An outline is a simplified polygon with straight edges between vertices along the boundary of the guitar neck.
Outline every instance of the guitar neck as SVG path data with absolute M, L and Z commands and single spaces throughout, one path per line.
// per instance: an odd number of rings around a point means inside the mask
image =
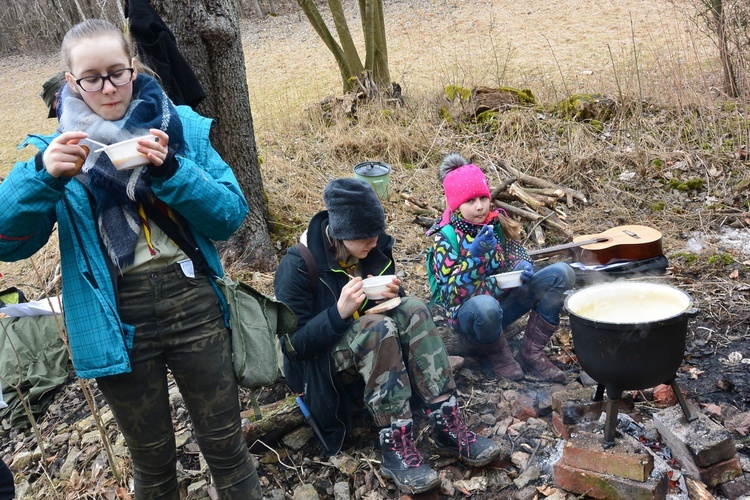
M 533 250 L 528 251 L 528 254 L 533 257 L 538 255 L 553 254 L 574 248 L 590 244 L 598 243 L 609 240 L 606 238 L 595 238 L 593 239 L 585 240 L 567 243 L 541 249 Z

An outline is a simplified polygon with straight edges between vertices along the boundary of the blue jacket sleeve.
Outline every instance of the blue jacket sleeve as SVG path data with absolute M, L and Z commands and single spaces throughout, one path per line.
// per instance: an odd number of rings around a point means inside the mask
M 65 185 L 70 180 L 66 178 L 55 179 L 44 169 L 37 170 L 35 157 L 26 162 L 18 162 L 5 180 L 0 183 L 0 261 L 14 261 L 28 258 L 45 245 L 48 240 L 56 222 L 55 206 L 61 200 Z

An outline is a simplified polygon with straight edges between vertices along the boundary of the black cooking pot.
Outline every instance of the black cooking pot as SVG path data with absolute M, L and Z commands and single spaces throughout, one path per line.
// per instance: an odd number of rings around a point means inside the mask
M 636 282 L 620 282 L 590 286 L 567 296 L 565 303 L 569 316 L 575 351 L 582 369 L 596 381 L 607 389 L 607 396 L 611 399 L 619 399 L 623 391 L 644 389 L 668 382 L 674 379 L 684 355 L 688 318 L 697 314 L 690 296 L 679 289 L 666 285 Z

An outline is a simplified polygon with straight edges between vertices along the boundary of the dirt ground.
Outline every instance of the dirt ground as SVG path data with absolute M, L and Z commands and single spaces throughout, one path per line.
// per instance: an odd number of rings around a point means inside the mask
M 507 86 L 532 89 L 540 102 L 549 104 L 575 92 L 642 93 L 644 100 L 669 98 L 684 81 L 678 76 L 690 68 L 704 68 L 703 84 L 715 88 L 718 81 L 711 43 L 687 18 L 692 2 L 629 0 L 608 3 L 583 0 L 561 3 L 533 0 L 522 3 L 496 0 L 396 0 L 385 4 L 392 77 L 414 98 L 438 94 L 445 84 Z M 570 228 L 578 234 L 594 234 L 603 230 L 605 221 L 611 224 L 644 223 L 662 228 L 669 267 L 658 280 L 680 288 L 692 296 L 699 314 L 689 322 L 685 358 L 677 379 L 687 398 L 702 408 L 714 405 L 727 417 L 750 410 L 750 378 L 747 361 L 750 357 L 750 288 L 747 284 L 750 249 L 747 240 L 748 218 L 703 213 L 711 198 L 720 198 L 724 214 L 746 211 L 748 194 L 725 192 L 664 192 L 653 178 L 626 180 L 637 168 L 621 150 L 621 168 L 597 171 L 596 161 L 580 162 L 579 171 L 560 177 L 553 160 L 544 163 L 545 175 L 586 191 L 590 203 L 568 207 Z M 292 2 L 275 2 L 281 15 L 260 20 L 252 19 L 242 25 L 256 140 L 263 160 L 263 178 L 272 212 L 285 212 L 276 219 L 293 227 L 322 207 L 319 194 L 330 177 L 350 174 L 353 158 L 306 163 L 302 159 L 325 157 L 325 147 L 308 156 L 297 149 L 296 140 L 314 147 L 331 139 L 301 127 L 307 107 L 330 95 L 341 95 L 339 74 L 332 57 Z M 42 82 L 59 67 L 57 54 L 0 58 L 0 177 L 6 175 L 13 162 L 32 154 L 15 148 L 28 132 L 51 132 L 55 126 L 38 95 Z M 397 236 L 396 254 L 411 294 L 425 296 L 426 284 L 422 268 L 426 243 L 423 230 L 398 195 L 404 193 L 439 207 L 441 201 L 433 170 L 393 163 L 393 198 L 385 204 L 390 232 Z M 310 442 L 298 452 L 280 446 L 272 453 L 259 454 L 265 494 L 274 499 L 290 494 L 302 483 L 317 484 L 320 492 L 344 477 Z M 477 368 L 457 375 L 458 390 L 475 418 L 488 412 L 493 401 L 507 391 L 537 391 L 547 386 L 529 380 L 518 386 L 498 381 Z M 362 464 L 351 483 L 376 489 L 369 498 L 395 498 L 395 491 L 378 487 L 367 459 L 378 459 L 370 441 L 375 431 L 362 422 L 361 449 L 348 449 Z M 75 385 L 70 383 L 56 395 L 56 413 L 47 415 L 43 422 L 72 424 L 85 417 Z M 707 174 L 710 167 L 681 160 L 696 156 L 673 149 L 658 152 L 671 160 L 674 175 L 707 177 L 724 189 L 724 179 Z M 571 353 L 569 320 L 565 317 L 551 350 L 557 362 L 568 364 L 570 383 L 578 383 L 579 369 Z M 0 264 L 0 289 L 36 282 L 30 264 Z M 32 447 L 33 436 L 11 432 L 0 435 L 0 450 L 14 454 Z M 688 250 L 708 256 L 727 252 L 733 259 L 728 265 L 690 265 L 682 254 Z M 61 498 L 76 498 L 75 492 L 96 491 L 85 481 L 59 488 Z M 493 483 L 499 489 L 473 492 L 472 498 L 498 498 L 493 491 L 519 495 L 512 486 Z M 518 475 L 511 463 L 486 472 L 494 480 Z M 454 148 L 436 133 L 427 158 Z M 648 207 L 663 201 L 675 208 L 673 217 L 650 214 Z M 180 460 L 187 471 L 198 467 L 196 453 L 182 448 Z M 185 480 L 197 487 L 191 499 L 206 494 L 205 473 Z M 282 397 L 286 388 L 281 384 L 261 394 L 263 403 Z M 38 467 L 15 471 L 18 478 L 35 481 L 41 476 Z M 658 410 L 658 405 L 645 399 L 638 402 L 640 418 Z M 537 458 L 548 460 L 555 455 L 555 446 L 544 441 Z M 38 258 L 44 267 L 54 266 L 55 252 L 52 247 Z M 258 286 L 267 290 L 273 274 L 252 276 Z M 530 169 L 535 166 L 531 151 L 517 161 Z M 747 461 L 748 444 L 738 436 L 738 448 Z M 446 467 L 470 478 L 468 470 L 448 463 Z M 184 415 L 175 418 L 180 429 L 187 427 Z M 542 475 L 536 485 L 551 484 L 550 477 Z M 601 154 L 610 146 L 602 139 Z M 278 241 L 280 254 L 287 242 Z M 674 497 L 686 498 L 679 488 Z M 550 118 L 539 112 L 538 121 Z M 82 474 L 92 466 L 82 465 Z

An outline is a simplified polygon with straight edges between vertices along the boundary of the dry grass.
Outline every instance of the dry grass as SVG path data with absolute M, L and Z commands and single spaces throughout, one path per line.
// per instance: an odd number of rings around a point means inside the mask
M 641 180 L 652 177 L 651 164 L 707 164 L 713 151 L 720 151 L 726 132 L 713 125 L 732 116 L 718 118 L 716 102 L 707 89 L 718 87 L 718 73 L 712 43 L 689 21 L 690 3 L 624 1 L 611 5 L 585 0 L 558 6 L 539 0 L 517 4 L 495 0 L 430 2 L 401 0 L 386 4 L 392 78 L 404 87 L 404 106 L 384 109 L 376 104 L 360 106 L 356 124 L 344 118 L 328 125 L 309 111 L 327 95 L 341 95 L 340 78 L 332 57 L 302 16 L 290 8 L 285 15 L 246 23 L 243 35 L 254 124 L 278 250 L 292 243 L 313 213 L 322 208 L 321 190 L 332 177 L 351 175 L 352 165 L 365 160 L 381 160 L 392 164 L 392 191 L 411 195 L 439 207 L 442 201 L 434 167 L 446 152 L 459 151 L 487 169 L 500 182 L 493 166 L 502 160 L 525 172 L 589 192 L 594 210 L 581 206 L 567 207 L 572 231 L 594 233 L 618 221 L 668 223 L 648 209 L 641 193 L 632 193 L 617 181 L 619 174 L 635 171 Z M 0 59 L 0 100 L 5 106 L 0 120 L 0 176 L 15 162 L 31 154 L 14 148 L 28 131 L 50 132 L 54 127 L 37 95 L 42 81 L 59 66 L 56 55 Z M 442 91 L 445 86 L 507 85 L 532 90 L 540 105 L 535 108 L 509 110 L 496 122 L 480 127 L 467 123 L 447 123 L 439 119 L 438 106 L 445 104 Z M 603 130 L 565 119 L 551 112 L 555 103 L 574 93 L 599 93 L 613 96 L 622 107 Z M 420 254 L 427 245 L 422 232 L 396 195 L 386 205 L 390 230 L 399 239 L 398 256 L 419 274 Z M 0 287 L 25 281 L 23 269 L 3 263 Z M 655 176 L 655 187 L 664 192 L 657 179 L 674 174 L 668 168 Z M 272 276 L 255 275 L 261 286 L 269 284 Z M 356 37 L 357 20 L 351 22 Z

